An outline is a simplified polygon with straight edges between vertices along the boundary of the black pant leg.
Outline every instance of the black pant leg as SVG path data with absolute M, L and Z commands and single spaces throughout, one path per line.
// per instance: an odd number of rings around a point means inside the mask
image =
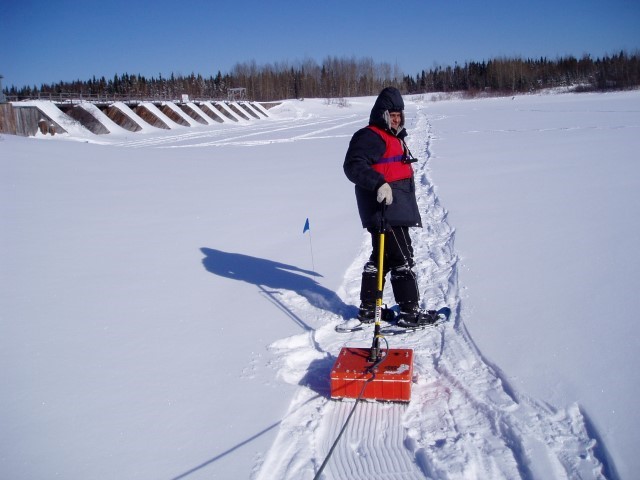
M 411 304 L 417 307 L 419 296 L 416 278 L 412 268 L 414 264 L 413 255 L 413 249 L 407 227 L 391 227 L 385 234 L 385 249 L 383 261 L 383 268 L 384 272 L 383 283 L 387 273 L 391 272 L 391 282 L 396 302 L 401 306 Z M 374 304 L 377 290 L 377 278 L 379 258 L 379 233 L 371 231 L 372 239 L 372 253 L 363 270 L 360 297 L 362 303 Z

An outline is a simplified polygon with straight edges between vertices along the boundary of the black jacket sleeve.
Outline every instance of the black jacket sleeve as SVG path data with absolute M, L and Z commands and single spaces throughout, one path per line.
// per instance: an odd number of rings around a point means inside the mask
M 369 191 L 376 191 L 379 187 L 385 183 L 383 175 L 373 169 L 372 166 L 384 153 L 386 146 L 381 137 L 373 131 L 367 128 L 363 128 L 355 133 L 350 142 L 345 158 L 343 168 L 346 175 L 349 180 L 359 187 Z

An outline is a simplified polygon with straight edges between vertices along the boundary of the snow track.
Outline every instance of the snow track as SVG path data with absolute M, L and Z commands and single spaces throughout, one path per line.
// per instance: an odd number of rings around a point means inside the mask
M 595 441 L 590 438 L 582 415 L 577 405 L 557 410 L 518 393 L 504 380 L 499 370 L 484 359 L 465 328 L 458 284 L 458 260 L 454 247 L 455 232 L 447 222 L 447 211 L 441 206 L 429 176 L 429 159 L 431 155 L 431 128 L 422 104 L 410 104 L 407 112 L 410 148 L 420 160 L 416 167 L 418 199 L 425 228 L 412 231 L 419 284 L 424 308 L 452 307 L 451 322 L 439 327 L 389 339 L 390 347 L 414 348 L 414 380 L 411 403 L 407 404 L 361 402 L 323 473 L 324 479 L 551 479 L 603 479 L 601 462 L 594 455 Z M 294 315 L 302 319 L 318 319 L 319 328 L 275 342 L 270 348 L 274 355 L 274 366 L 284 381 L 300 385 L 281 424 L 272 447 L 254 471 L 253 479 L 312 479 L 323 461 L 354 405 L 351 401 L 333 401 L 329 399 L 329 372 L 342 345 L 370 346 L 371 331 L 337 334 L 333 328 L 343 318 L 331 312 L 338 308 L 318 309 L 297 293 L 283 291 L 278 300 Z M 343 285 L 337 293 L 348 305 L 358 304 L 361 269 L 369 254 L 369 237 L 365 232 L 360 252 L 346 272 Z M 393 304 L 390 290 L 385 290 L 385 301 Z
M 328 478 L 350 478 L 355 480 L 377 478 L 404 480 L 425 478 L 416 466 L 413 456 L 404 444 L 406 433 L 401 421 L 406 413 L 406 405 L 396 404 L 377 404 L 366 402 L 359 405 L 350 423 L 351 431 L 342 447 L 336 450 L 325 472 Z M 323 416 L 318 437 L 322 443 L 319 453 L 327 454 L 351 410 L 354 403 L 344 402 L 335 408 L 328 408 L 327 414 Z
M 214 129 L 208 129 L 200 128 L 196 131 L 190 131 L 168 135 L 164 133 L 156 137 L 149 137 L 141 139 L 128 140 L 117 145 L 133 148 L 159 147 L 168 148 L 199 148 L 217 146 L 254 146 L 301 140 L 336 136 L 327 133 L 348 125 L 360 125 L 367 119 L 350 114 L 338 119 L 333 118 L 325 119 L 312 118 L 299 119 L 293 123 L 289 118 L 282 121 L 270 119 L 261 124 L 256 124 L 249 130 L 242 125 L 221 125 Z M 237 135 L 229 134 L 236 131 Z

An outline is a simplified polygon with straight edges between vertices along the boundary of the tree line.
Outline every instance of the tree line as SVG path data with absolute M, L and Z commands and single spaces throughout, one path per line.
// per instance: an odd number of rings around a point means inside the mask
M 469 62 L 462 66 L 457 65 L 423 71 L 414 77 L 405 76 L 403 81 L 406 91 L 414 93 L 419 92 L 437 92 L 462 91 L 472 94 L 489 91 L 500 94 L 524 93 L 544 89 L 562 87 L 574 87 L 574 91 L 597 91 L 630 89 L 640 86 L 640 53 L 631 54 L 621 51 L 619 54 L 593 59 L 588 54 L 579 59 L 571 56 L 550 60 L 544 57 L 537 59 L 517 59 L 499 58 L 484 62 Z
M 188 76 L 176 75 L 172 74 L 167 78 L 161 76 L 148 78 L 141 75 L 131 75 L 127 73 L 107 79 L 103 76 L 99 78 L 94 77 L 86 81 L 78 80 L 67 82 L 63 81 L 53 84 L 43 84 L 39 87 L 35 86 L 31 87 L 27 86 L 19 89 L 13 86 L 4 90 L 5 95 L 9 98 L 30 98 L 51 95 L 55 96 L 60 95 L 74 96 L 82 98 L 123 98 L 128 97 L 134 99 L 164 99 L 171 100 L 180 98 L 184 93 L 193 97 L 213 99 L 226 97 L 229 86 L 233 81 L 229 75 L 223 76 L 220 72 L 215 76 L 205 78 L 201 75 L 192 74 Z
M 192 99 L 226 99 L 231 88 L 246 88 L 246 97 L 253 100 L 270 101 L 294 98 L 338 98 L 375 95 L 385 86 L 395 86 L 405 93 L 414 94 L 436 92 L 464 92 L 471 96 L 488 92 L 494 95 L 521 93 L 556 87 L 572 87 L 578 91 L 616 90 L 634 88 L 640 86 L 640 53 L 621 52 L 594 59 L 588 54 L 579 59 L 570 55 L 552 60 L 543 57 L 536 59 L 500 58 L 451 66 L 436 66 L 412 76 L 403 74 L 397 65 L 377 62 L 370 58 L 327 57 L 320 64 L 310 59 L 294 63 L 284 62 L 257 66 L 255 61 L 236 64 L 229 73 L 206 77 L 199 74 L 147 77 L 140 75 L 121 74 L 109 79 L 103 77 L 29 87 L 13 87 L 3 89 L 8 98 L 17 98 L 63 94 L 87 97 L 123 97 L 151 99 L 177 99 L 185 93 Z

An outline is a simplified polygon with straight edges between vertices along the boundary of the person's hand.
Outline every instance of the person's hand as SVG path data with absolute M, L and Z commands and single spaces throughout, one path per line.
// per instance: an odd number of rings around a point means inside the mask
M 386 202 L 386 206 L 392 204 L 393 199 L 392 190 L 388 183 L 384 183 L 377 191 L 377 200 L 379 203 Z

